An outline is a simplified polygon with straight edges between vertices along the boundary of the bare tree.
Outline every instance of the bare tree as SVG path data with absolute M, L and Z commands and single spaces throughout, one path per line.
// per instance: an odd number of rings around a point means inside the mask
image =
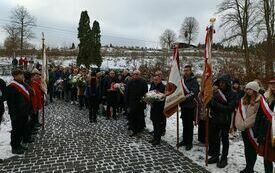
M 185 39 L 188 43 L 188 45 L 190 45 L 191 41 L 195 41 L 198 35 L 199 25 L 198 21 L 193 17 L 186 17 L 184 20 L 184 21 L 181 26 L 180 32 L 180 36 Z
M 275 55 L 275 26 L 274 28 L 275 22 L 275 7 L 274 0 L 260 0 L 260 4 L 258 5 L 262 8 L 259 8 L 262 18 L 262 19 L 259 29 L 260 27 L 260 32 L 263 32 L 265 36 L 265 40 L 267 40 L 264 42 L 265 62 L 266 66 L 265 71 L 266 77 L 272 77 L 274 76 L 273 67 L 273 62 Z
M 19 35 L 17 28 L 14 28 L 16 27 L 9 25 L 7 25 L 2 28 L 7 32 L 9 36 L 5 39 L 4 46 L 6 49 L 9 55 L 13 55 L 11 54 L 16 51 L 19 48 L 20 44 L 19 46 L 20 39 L 18 33 Z
M 162 35 L 160 37 L 160 43 L 162 47 L 162 48 L 166 48 L 169 49 L 171 47 L 172 43 L 176 41 L 176 35 L 174 31 L 169 29 L 166 29 Z
M 244 53 L 246 70 L 246 74 L 250 74 L 251 70 L 249 56 L 249 44 L 248 40 L 249 34 L 253 32 L 255 28 L 259 23 L 258 16 L 255 6 L 255 4 L 253 0 L 225 0 L 219 4 L 218 7 L 218 14 L 220 14 L 222 19 L 222 23 L 221 23 L 220 27 L 224 28 L 225 31 L 227 36 L 223 41 L 231 41 L 240 38 L 241 40 L 241 48 L 243 49 Z
M 32 16 L 30 14 L 24 6 L 18 6 L 13 10 L 12 10 L 10 19 L 11 21 L 9 25 L 5 27 L 11 26 L 9 27 L 15 28 L 19 31 L 18 32 L 20 40 L 20 47 L 21 53 L 24 48 L 24 43 L 28 42 L 26 41 L 34 37 L 34 32 L 33 34 L 32 29 L 36 24 L 36 19 Z

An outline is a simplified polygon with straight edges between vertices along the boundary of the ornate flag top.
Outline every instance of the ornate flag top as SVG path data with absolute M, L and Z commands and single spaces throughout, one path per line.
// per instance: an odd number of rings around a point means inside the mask
M 214 27 L 214 23 L 216 20 L 217 19 L 213 18 L 211 19 L 210 20 L 210 26 L 207 27 L 206 32 L 207 30 L 205 41 L 205 50 L 204 55 L 205 63 L 203 76 L 202 85 L 202 98 L 204 106 L 206 107 L 206 106 L 211 99 L 212 97 L 212 66 L 211 68 L 212 51 L 213 35 L 215 32 Z

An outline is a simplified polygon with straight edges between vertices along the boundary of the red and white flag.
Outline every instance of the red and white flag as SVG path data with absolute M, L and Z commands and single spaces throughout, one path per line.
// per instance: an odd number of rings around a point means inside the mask
M 213 94 L 212 83 L 212 68 L 211 66 L 212 52 L 213 34 L 215 33 L 214 26 L 215 19 L 212 19 L 210 20 L 211 24 L 208 28 L 207 26 L 207 31 L 205 41 L 205 47 L 204 58 L 205 62 L 203 76 L 201 87 L 201 94 L 204 107 L 208 104 L 211 99 Z
M 164 113 L 167 118 L 171 116 L 178 111 L 178 104 L 184 100 L 184 91 L 182 85 L 182 80 L 179 69 L 179 55 L 178 48 L 175 48 L 174 51 L 174 56 L 168 81 L 166 87 L 166 97 L 164 109 Z

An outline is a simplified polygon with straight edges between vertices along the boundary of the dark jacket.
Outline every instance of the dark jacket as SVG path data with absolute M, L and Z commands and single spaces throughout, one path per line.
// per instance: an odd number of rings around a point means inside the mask
M 186 99 L 180 104 L 180 105 L 182 109 L 187 108 L 191 109 L 195 107 L 196 105 L 195 101 L 193 100 L 198 96 L 199 90 L 199 85 L 197 79 L 194 75 L 193 73 L 189 78 L 184 78 L 184 81 L 187 88 L 189 89 L 190 93 L 185 96 Z
M 160 102 L 156 102 L 152 103 L 151 108 L 151 119 L 155 118 L 155 116 L 160 118 L 161 116 L 162 113 L 163 115 L 164 105 L 165 101 L 158 101 Z M 149 90 L 152 91 L 150 90 L 155 90 L 161 93 L 164 93 L 165 91 L 165 86 L 162 82 L 156 85 L 155 83 L 152 83 Z
M 19 121 L 28 117 L 28 115 L 30 115 L 32 108 L 32 106 L 31 101 L 26 99 L 25 96 L 14 87 L 10 85 L 8 85 L 7 90 L 7 102 L 9 110 L 9 113 L 12 121 L 16 121 L 19 120 Z M 21 84 L 28 90 L 28 88 L 26 84 L 19 82 Z
M 111 104 L 115 104 L 116 105 L 118 101 L 118 91 L 116 90 L 109 90 L 112 89 L 112 85 L 116 83 L 118 83 L 118 79 L 115 77 L 111 78 L 113 77 L 109 77 L 104 81 L 103 94 L 103 95 L 107 97 L 107 103 Z
M 148 92 L 148 87 L 146 81 L 142 79 L 137 79 L 139 80 L 133 80 L 129 81 L 127 88 L 126 101 L 127 107 L 128 107 L 133 111 L 137 110 L 138 109 L 144 109 L 146 108 L 146 104 L 142 99 L 144 95 Z
M 2 116 L 5 111 L 4 106 L 4 102 L 6 99 L 6 84 L 4 80 L 0 79 L 0 124 L 1 122 Z
M 260 106 L 257 113 L 255 122 L 253 130 L 254 134 L 254 137 L 256 137 L 259 144 L 265 144 L 266 140 L 267 133 L 270 132 L 271 125 L 270 121 L 269 121 L 264 113 L 264 112 L 261 106 Z M 275 106 L 275 101 L 273 101 L 269 106 L 271 109 L 272 111 Z M 270 140 L 269 138 L 268 140 Z
M 50 86 L 54 86 L 55 80 L 56 82 L 55 77 L 55 72 L 51 71 L 49 71 L 49 84 Z
M 222 91 L 227 100 L 227 102 L 223 102 L 220 98 L 218 91 L 216 91 L 213 93 L 213 97 L 210 102 L 210 114 L 212 118 L 211 119 L 212 122 L 219 125 L 226 125 L 223 127 L 227 127 L 230 126 L 231 120 L 231 115 L 235 108 L 236 102 L 236 94 L 232 91 L 231 86 L 230 76 L 226 75 L 225 75 L 220 78 L 217 80 L 222 80 L 226 83 L 227 87 L 225 91 Z
M 64 90 L 68 91 L 71 87 L 70 80 L 70 75 L 72 75 L 68 72 L 65 72 L 63 76 L 63 82 Z
M 88 89 L 89 94 L 89 97 L 91 97 L 91 99 L 95 99 L 100 100 L 101 98 L 101 88 L 100 83 L 98 86 L 96 83 L 92 83 L 91 81 L 89 88 L 88 86 L 89 90 Z

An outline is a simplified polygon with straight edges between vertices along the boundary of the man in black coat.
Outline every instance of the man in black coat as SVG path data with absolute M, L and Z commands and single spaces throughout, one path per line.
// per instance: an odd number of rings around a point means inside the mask
M 185 92 L 185 100 L 180 104 L 181 110 L 181 116 L 183 124 L 183 141 L 179 143 L 179 146 L 186 146 L 186 150 L 191 150 L 191 149 L 193 145 L 193 130 L 194 126 L 193 123 L 195 111 L 196 104 L 195 99 L 198 95 L 199 91 L 199 85 L 197 79 L 192 72 L 191 65 L 185 65 L 183 70 L 184 72 L 184 82 L 186 87 Z
M 154 146 L 160 144 L 161 136 L 163 132 L 165 129 L 164 123 L 166 120 L 166 118 L 164 114 L 163 115 L 164 105 L 164 100 L 162 101 L 158 101 L 151 104 L 151 108 L 150 117 L 153 123 L 154 133 L 153 132 L 154 137 L 152 141 L 150 141 Z M 164 93 L 165 91 L 165 86 L 162 82 L 162 72 L 160 71 L 156 71 L 154 75 L 153 81 L 150 88 L 150 92 L 152 90 L 156 90 L 157 92 Z
M 231 115 L 235 108 L 236 100 L 236 94 L 232 91 L 231 86 L 231 79 L 229 75 L 223 75 L 214 83 L 218 86 L 214 91 L 212 100 L 210 102 L 210 109 L 209 130 L 209 152 L 212 157 L 208 161 L 209 164 L 217 163 L 217 167 L 224 168 L 227 164 L 227 158 L 229 147 L 229 132 L 231 121 Z M 223 147 L 221 159 L 219 161 L 220 147 L 220 143 L 221 139 Z
M 133 73 L 133 79 L 129 81 L 127 89 L 126 99 L 127 107 L 129 114 L 129 129 L 132 130 L 132 134 L 130 134 L 130 137 L 138 135 L 145 127 L 145 119 L 144 110 L 146 107 L 146 103 L 142 100 L 143 96 L 147 93 L 148 89 L 147 83 L 140 77 L 140 71 L 136 69 Z
M 6 98 L 5 95 L 6 97 L 6 84 L 4 80 L 0 78 L 0 123 L 1 125 L 3 115 L 5 111 L 4 104 L 4 102 Z
M 30 115 L 32 106 L 31 101 L 30 94 L 27 86 L 24 82 L 24 75 L 22 70 L 16 69 L 12 71 L 12 75 L 14 79 L 8 86 L 6 92 L 7 90 L 7 103 L 8 105 L 12 128 L 11 135 L 11 141 L 12 153 L 15 154 L 23 154 L 25 148 L 21 145 L 23 138 L 26 133 L 26 127 L 28 120 L 28 116 Z

